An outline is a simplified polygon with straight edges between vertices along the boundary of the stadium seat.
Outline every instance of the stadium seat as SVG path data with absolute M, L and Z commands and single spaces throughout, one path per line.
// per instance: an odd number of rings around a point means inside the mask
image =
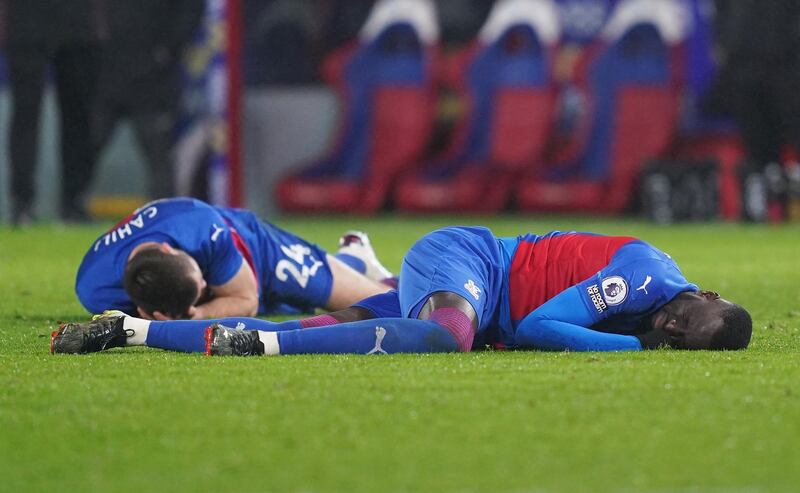
M 438 30 L 433 3 L 429 0 L 380 0 L 374 7 L 356 42 L 335 52 L 327 59 L 323 70 L 326 80 L 337 89 L 341 102 L 341 116 L 335 144 L 326 158 L 280 181 L 277 187 L 278 205 L 286 212 L 347 212 L 372 213 L 384 206 L 391 183 L 401 169 L 420 160 L 430 138 L 435 109 L 434 72 L 438 38 Z
M 673 142 L 679 115 L 682 78 L 683 40 L 686 26 L 679 23 L 680 17 L 670 10 L 669 2 L 648 2 L 641 0 L 620 1 L 608 22 L 601 39 L 586 52 L 578 70 L 577 82 L 587 100 L 587 109 L 567 158 L 547 166 L 534 168 L 518 181 L 516 195 L 518 206 L 524 210 L 549 211 L 582 211 L 602 213 L 619 213 L 630 204 L 641 168 L 648 160 L 666 155 Z
M 719 181 L 718 185 L 721 216 L 727 220 L 737 220 L 741 218 L 741 193 L 739 167 L 745 159 L 745 153 L 743 145 L 737 133 L 732 131 L 703 134 L 682 138 L 675 152 L 677 158 L 697 162 L 713 161 L 719 166 Z
M 415 212 L 494 212 L 507 204 L 514 177 L 521 168 L 539 161 L 552 126 L 556 94 L 551 75 L 553 48 L 558 39 L 557 15 L 554 4 L 548 0 L 505 0 L 497 3 L 490 13 L 476 40 L 454 57 L 452 84 L 466 110 L 457 123 L 449 146 L 442 156 L 401 177 L 395 191 L 395 203 L 400 210 Z

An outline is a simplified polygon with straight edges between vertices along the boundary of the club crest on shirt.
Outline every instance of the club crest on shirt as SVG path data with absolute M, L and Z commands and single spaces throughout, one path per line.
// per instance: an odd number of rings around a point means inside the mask
M 602 292 L 606 302 L 610 307 L 621 303 L 627 298 L 628 288 L 626 281 L 621 276 L 612 276 L 603 279 L 601 284 Z

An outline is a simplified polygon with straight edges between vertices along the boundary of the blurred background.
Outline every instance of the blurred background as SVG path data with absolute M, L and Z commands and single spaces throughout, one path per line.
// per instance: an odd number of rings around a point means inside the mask
M 800 2 L 789 0 L 324 0 L 0 0 L 0 219 L 19 226 L 41 220 L 77 222 L 120 217 L 151 198 L 188 194 L 219 204 L 245 206 L 267 217 L 280 213 L 497 213 L 507 211 L 642 215 L 656 222 L 729 220 L 763 222 L 800 221 L 800 93 Z

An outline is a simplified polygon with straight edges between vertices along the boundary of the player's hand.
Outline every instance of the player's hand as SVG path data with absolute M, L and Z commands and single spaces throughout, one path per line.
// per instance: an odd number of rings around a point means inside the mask
M 187 310 L 186 316 L 188 319 L 197 320 L 206 318 L 204 312 L 202 305 L 192 306 Z
M 144 310 L 140 307 L 137 307 L 137 311 L 140 317 L 141 318 L 147 320 L 159 320 L 157 319 L 155 314 L 160 314 L 160 312 L 155 312 L 152 314 Z
M 640 342 L 643 349 L 657 349 L 660 347 L 673 347 L 672 339 L 669 333 L 662 329 L 651 329 L 651 330 L 643 334 L 636 335 Z
M 158 311 L 154 311 L 152 315 L 152 320 L 160 321 L 164 321 L 175 320 L 176 318 Z

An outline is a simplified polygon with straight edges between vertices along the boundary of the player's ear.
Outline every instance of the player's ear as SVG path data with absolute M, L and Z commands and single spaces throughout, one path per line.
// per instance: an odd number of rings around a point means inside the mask
M 712 300 L 720 298 L 720 296 L 717 292 L 705 290 L 699 291 L 702 296 L 709 300 Z
M 171 247 L 168 243 L 162 242 L 158 244 L 158 249 L 164 253 L 167 254 L 173 254 L 177 251 L 175 249 Z
M 137 307 L 137 311 L 140 317 L 147 320 L 155 320 L 154 314 L 151 314 L 147 312 L 140 307 Z

